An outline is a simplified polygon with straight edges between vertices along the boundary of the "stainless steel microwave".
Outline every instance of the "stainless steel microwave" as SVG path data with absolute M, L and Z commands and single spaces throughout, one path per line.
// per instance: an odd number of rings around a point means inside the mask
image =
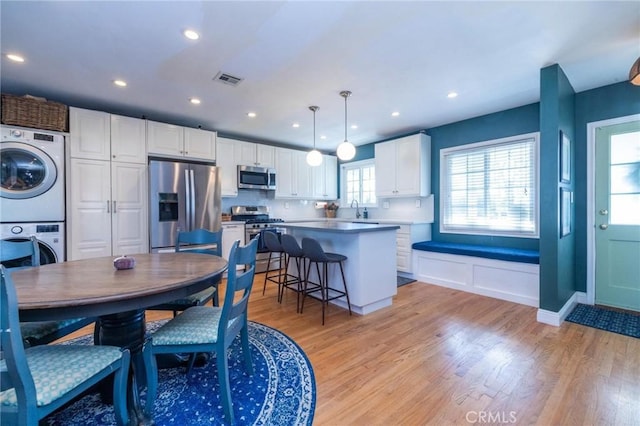
M 276 174 L 275 169 L 271 168 L 248 166 L 238 165 L 238 188 L 243 189 L 251 189 L 274 190 L 276 189 Z

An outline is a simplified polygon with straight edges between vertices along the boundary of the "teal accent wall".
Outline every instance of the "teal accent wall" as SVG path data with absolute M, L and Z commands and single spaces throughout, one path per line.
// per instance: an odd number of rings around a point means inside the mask
M 440 233 L 439 229 L 440 213 L 440 150 L 446 148 L 501 138 L 539 131 L 539 103 L 519 107 L 437 127 L 427 130 L 427 134 L 431 135 L 431 150 L 432 166 L 431 173 L 432 191 L 434 195 L 434 223 L 432 227 L 432 240 L 444 242 L 478 244 L 490 246 L 498 246 L 534 250 L 538 250 L 538 239 L 444 233 Z
M 573 192 L 575 179 L 574 166 L 570 183 L 560 183 L 560 131 L 566 134 L 572 142 L 572 157 L 575 150 L 575 92 L 560 66 L 552 65 L 541 70 L 540 76 L 541 88 L 540 115 L 540 222 L 541 226 L 540 241 L 540 307 L 546 310 L 558 312 L 573 294 L 575 290 L 575 220 L 573 209 L 571 213 L 573 228 L 569 235 L 560 238 L 560 187 Z M 572 158 L 571 164 L 576 164 Z
M 635 86 L 626 81 L 582 92 L 576 94 L 575 125 L 575 206 L 575 234 L 576 270 L 575 287 L 576 291 L 586 292 L 587 276 L 587 196 L 587 181 L 587 123 L 627 116 L 640 113 L 640 86 Z

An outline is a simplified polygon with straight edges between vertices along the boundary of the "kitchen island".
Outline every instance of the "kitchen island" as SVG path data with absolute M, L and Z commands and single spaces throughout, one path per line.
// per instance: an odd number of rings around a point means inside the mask
M 393 296 L 397 294 L 396 273 L 396 232 L 400 227 L 396 225 L 367 224 L 322 220 L 318 221 L 277 224 L 286 229 L 287 233 L 295 237 L 300 244 L 304 237 L 315 238 L 325 251 L 339 253 L 349 257 L 344 263 L 344 269 L 352 310 L 359 314 L 364 315 L 391 305 Z M 339 268 L 330 268 L 329 282 L 331 287 L 341 288 L 341 280 Z M 347 309 L 346 298 L 340 298 L 331 302 Z M 315 280 L 313 271 L 310 279 Z M 289 273 L 297 274 L 295 270 Z

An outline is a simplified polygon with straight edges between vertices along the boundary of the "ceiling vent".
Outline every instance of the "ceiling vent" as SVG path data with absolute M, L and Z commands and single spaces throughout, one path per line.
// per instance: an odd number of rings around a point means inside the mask
M 212 80 L 216 81 L 233 86 L 237 86 L 243 79 L 238 77 L 233 76 L 229 74 L 221 72 L 219 72 Z

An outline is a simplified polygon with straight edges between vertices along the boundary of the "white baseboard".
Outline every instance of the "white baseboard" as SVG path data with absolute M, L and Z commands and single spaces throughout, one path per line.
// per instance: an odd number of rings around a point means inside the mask
M 578 303 L 582 303 L 585 304 L 587 299 L 585 292 L 575 292 L 571 297 L 558 312 L 555 312 L 542 309 L 538 309 L 537 314 L 537 321 L 543 323 L 555 326 L 560 326 L 565 319 Z

